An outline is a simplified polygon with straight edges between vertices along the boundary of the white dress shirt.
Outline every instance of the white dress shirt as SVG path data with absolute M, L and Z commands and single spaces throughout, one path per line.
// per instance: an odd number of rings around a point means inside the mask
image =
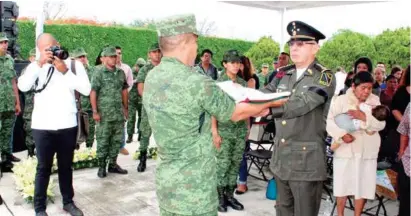
M 337 72 L 336 74 L 335 72 L 336 84 L 335 93 L 334 95 L 338 96 L 339 92 L 343 89 L 344 89 L 345 85 L 345 80 L 347 76 L 347 74 L 343 72 Z
M 77 119 L 76 114 L 77 112 L 74 89 L 83 95 L 88 96 L 91 90 L 91 85 L 83 64 L 77 61 L 75 63 L 76 71 L 76 75 L 74 75 L 71 69 L 71 60 L 67 59 L 65 62 L 69 70 L 64 75 L 55 68 L 54 72 L 46 88 L 41 93 L 35 93 L 34 100 L 34 106 L 32 114 L 32 123 L 31 128 L 41 130 L 56 130 L 70 128 L 77 126 Z M 27 67 L 25 72 L 18 79 L 18 87 L 23 93 L 31 90 L 37 78 L 38 78 L 38 84 L 36 89 L 41 89 L 46 81 L 48 70 L 52 65 L 47 63 L 40 68 L 36 62 L 33 62 Z
M 122 63 L 118 66 L 124 71 L 126 77 L 127 83 L 129 87 L 128 88 L 128 93 L 131 90 L 134 83 L 133 78 L 132 69 L 126 64 Z

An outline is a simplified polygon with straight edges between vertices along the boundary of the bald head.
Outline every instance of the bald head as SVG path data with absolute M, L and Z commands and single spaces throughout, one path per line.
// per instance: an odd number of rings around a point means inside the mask
M 54 36 L 48 33 L 43 33 L 38 36 L 36 44 L 40 51 L 42 51 L 47 48 L 58 44 L 57 40 L 54 37 Z

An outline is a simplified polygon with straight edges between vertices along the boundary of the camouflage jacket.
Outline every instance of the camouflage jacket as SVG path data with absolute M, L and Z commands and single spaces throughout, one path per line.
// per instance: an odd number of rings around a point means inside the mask
M 12 85 L 12 79 L 16 77 L 16 73 L 14 69 L 14 61 L 11 56 L 7 55 L 3 56 L 0 56 L 0 99 L 1 97 L 0 104 L 0 112 L 7 112 L 14 111 L 15 109 L 15 97 Z
M 283 106 L 271 109 L 271 114 L 275 119 L 276 134 L 273 154 L 270 168 L 273 173 L 283 180 L 298 181 L 320 181 L 325 180 L 327 176 L 326 169 L 326 157 L 325 153 L 326 147 L 326 120 L 331 100 L 334 94 L 335 84 L 335 77 L 333 73 L 319 64 L 315 60 L 298 79 L 295 66 L 291 65 L 279 68 L 278 72 L 272 82 L 260 91 L 267 92 L 281 92 L 288 91 L 292 93 L 289 99 Z
M 117 68 L 113 71 L 109 71 L 106 67 L 97 67 L 94 71 L 92 75 L 91 88 L 96 92 L 97 96 L 97 108 L 100 115 L 102 121 L 119 121 L 124 120 L 122 97 L 122 90 L 127 89 L 128 87 L 127 81 L 124 73 L 121 69 Z
M 141 103 L 141 97 L 138 93 L 137 85 L 138 84 L 134 83 L 129 93 L 129 101 L 132 102 L 137 103 Z M 136 68 L 133 68 L 132 73 L 133 73 L 133 77 L 138 77 L 138 72 L 134 69 Z
M 89 113 L 92 109 L 90 101 L 90 97 L 88 96 L 81 95 L 80 98 L 81 103 L 81 107 L 83 111 L 89 111 Z M 94 67 L 90 66 L 85 66 L 86 71 L 89 78 L 89 80 L 92 76 L 93 70 L 94 72 Z
M 216 157 L 211 135 L 211 115 L 216 117 L 219 122 L 229 122 L 235 107 L 234 101 L 221 91 L 212 79 L 198 73 L 194 67 L 187 66 L 175 58 L 163 57 L 160 64 L 149 73 L 145 82 L 145 87 L 143 95 L 143 105 L 147 113 L 148 118 L 158 149 L 159 162 L 156 173 L 157 196 L 159 201 L 160 207 L 175 214 L 184 215 L 199 215 L 217 210 L 217 200 Z M 206 114 L 204 124 L 201 128 L 199 117 Z
M 151 63 L 149 63 L 147 64 L 141 68 L 140 69 L 137 75 L 136 81 L 138 82 L 136 83 L 145 83 L 145 80 L 148 74 L 154 67 L 155 66 Z
M 224 131 L 231 132 L 229 133 L 234 133 L 238 131 L 238 129 L 242 130 L 243 128 L 244 133 L 245 133 L 247 129 L 247 125 L 246 121 L 242 121 L 236 122 L 228 121 L 230 122 L 222 123 L 219 122 L 217 127 L 219 132 Z M 221 75 L 216 81 L 219 82 L 227 81 L 231 80 L 228 76 L 224 69 Z M 238 76 L 237 75 L 235 83 L 237 83 L 245 87 L 247 87 L 247 82 L 243 79 Z

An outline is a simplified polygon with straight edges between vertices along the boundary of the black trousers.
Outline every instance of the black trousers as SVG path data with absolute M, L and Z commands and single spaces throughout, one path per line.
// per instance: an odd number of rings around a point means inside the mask
M 33 129 L 32 132 L 37 152 L 37 157 L 38 161 L 37 170 L 35 178 L 34 207 L 36 212 L 46 211 L 47 190 L 50 178 L 54 155 L 57 154 L 58 177 L 60 189 L 63 199 L 63 205 L 68 204 L 73 202 L 72 199 L 74 195 L 74 192 L 72 184 L 72 164 L 75 146 L 76 146 L 76 141 L 77 127 L 69 128 L 55 131 L 49 130 L 39 130 Z
M 410 214 L 410 177 L 406 175 L 402 162 L 398 172 L 397 182 L 398 181 L 399 200 L 400 198 L 399 207 L 399 211 L 398 216 L 409 216 Z

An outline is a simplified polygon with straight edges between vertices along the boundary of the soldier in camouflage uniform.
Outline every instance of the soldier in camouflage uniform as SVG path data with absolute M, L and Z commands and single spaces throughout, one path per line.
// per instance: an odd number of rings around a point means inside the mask
M 92 72 L 92 79 L 91 84 L 92 90 L 90 96 L 94 120 L 97 122 L 96 132 L 97 148 L 97 157 L 99 161 L 98 177 L 102 178 L 106 177 L 106 169 L 107 161 L 109 162 L 108 171 L 112 173 L 127 174 L 127 170 L 122 169 L 117 163 L 117 158 L 122 140 L 124 129 L 123 125 L 128 113 L 128 87 L 124 72 L 120 69 L 116 67 L 116 60 L 117 56 L 115 47 L 109 46 L 104 48 L 102 54 L 104 66 L 98 67 Z
M 88 113 L 89 119 L 89 133 L 86 142 L 86 147 L 91 148 L 92 148 L 94 142 L 95 130 L 95 122 L 93 118 L 91 117 L 93 116 L 92 109 L 89 96 L 85 96 L 81 95 L 80 98 L 81 103 L 81 107 L 83 111 Z M 76 60 L 81 62 L 86 70 L 88 77 L 91 78 L 92 76 L 93 67 L 89 65 L 87 54 L 84 49 L 84 48 L 81 47 L 74 49 L 71 54 L 71 57 Z
M 142 104 L 141 97 L 138 92 L 137 85 L 137 79 L 135 79 L 132 88 L 129 93 L 129 119 L 127 123 L 127 132 L 128 136 L 127 143 L 131 143 L 135 129 L 136 117 L 136 113 L 137 111 L 138 120 L 137 125 L 137 129 L 140 130 L 141 115 Z M 132 68 L 133 76 L 137 78 L 139 70 L 146 64 L 145 60 L 142 58 L 138 58 L 135 67 Z M 139 130 L 138 139 L 139 142 L 141 134 Z
M 292 92 L 289 101 L 280 107 L 271 109 L 271 115 L 275 118 L 276 136 L 270 169 L 275 175 L 277 186 L 276 215 L 281 216 L 318 216 L 323 186 L 323 181 L 327 179 L 326 164 L 326 132 L 325 125 L 329 107 L 335 88 L 335 78 L 333 73 L 318 63 L 315 56 L 319 49 L 318 41 L 326 38 L 323 34 L 314 28 L 300 21 L 293 21 L 288 24 L 287 30 L 291 37 L 289 43 L 292 61 L 296 64 L 279 68 L 277 74 L 270 84 L 262 92 L 281 92 L 288 91 Z
M 148 122 L 147 116 L 144 107 L 142 110 L 140 127 L 139 130 L 139 135 L 141 135 L 139 151 L 140 151 L 140 161 L 137 167 L 137 172 L 144 172 L 146 168 L 147 152 L 148 147 L 151 134 L 152 133 L 151 128 Z M 160 63 L 161 57 L 161 52 L 158 43 L 155 43 L 149 48 L 148 53 L 150 60 L 151 61 L 141 68 L 137 76 L 138 90 L 141 97 L 145 86 L 145 81 L 146 77 L 151 70 Z M 141 99 L 144 100 L 144 98 Z
M 24 93 L 25 101 L 23 116 L 24 123 L 23 126 L 25 133 L 26 138 L 25 139 L 26 144 L 28 151 L 28 156 L 32 158 L 35 154 L 34 150 L 35 148 L 34 140 L 32 135 L 31 124 L 31 118 L 33 110 L 34 104 L 34 89 L 31 90 Z M 34 49 L 30 50 L 29 54 L 29 58 L 30 62 L 31 62 L 35 61 L 36 51 L 35 47 Z M 22 72 L 22 75 L 25 71 L 25 68 Z
M 11 137 L 12 137 L 14 121 L 15 121 L 15 115 L 21 113 L 20 102 L 16 80 L 16 73 L 14 69 L 14 61 L 12 57 L 6 53 L 8 46 L 8 39 L 5 33 L 0 32 L 0 37 L 0 99 L 1 97 L 0 106 L 0 120 L 1 124 L 0 133 L 0 148 L 2 165 L 5 170 L 10 170 L 13 166 L 12 162 L 16 160 L 12 154 L 10 142 Z
M 212 117 L 212 127 L 213 141 L 216 146 L 222 145 L 221 147 L 217 152 L 217 187 L 219 202 L 218 211 L 223 212 L 227 212 L 227 206 L 231 206 L 234 210 L 243 210 L 244 206 L 239 202 L 233 196 L 237 183 L 237 178 L 239 171 L 239 169 L 245 147 L 245 138 L 247 131 L 247 125 L 246 121 L 221 123 L 217 122 L 216 118 Z M 239 77 L 237 75 L 240 66 L 241 56 L 237 50 L 230 50 L 225 53 L 223 57 L 223 61 L 224 70 L 222 75 L 216 81 L 221 82 L 230 80 L 247 88 L 247 82 Z
M 262 64 L 262 68 L 260 73 L 257 74 L 257 75 L 259 79 L 259 84 L 260 88 L 261 88 L 267 85 L 268 83 L 269 76 L 270 76 L 272 72 L 270 74 L 269 69 L 269 65 L 267 63 L 263 63 L 265 64 Z
M 199 73 L 193 66 L 197 53 L 197 33 L 194 15 L 180 15 L 163 19 L 157 23 L 157 30 L 160 40 L 161 50 L 164 55 L 160 64 L 147 75 L 143 97 L 143 104 L 157 144 L 159 161 L 156 172 L 156 190 L 159 203 L 161 216 L 177 216 L 181 215 L 202 216 L 217 216 L 217 188 L 215 148 L 212 143 L 211 128 L 211 115 L 216 117 L 219 122 L 237 121 L 246 119 L 253 115 L 268 115 L 267 107 L 281 105 L 283 101 L 255 105 L 244 103 L 237 104 L 216 85 L 214 80 Z M 206 112 L 206 117 L 203 125 L 199 125 L 199 116 Z

